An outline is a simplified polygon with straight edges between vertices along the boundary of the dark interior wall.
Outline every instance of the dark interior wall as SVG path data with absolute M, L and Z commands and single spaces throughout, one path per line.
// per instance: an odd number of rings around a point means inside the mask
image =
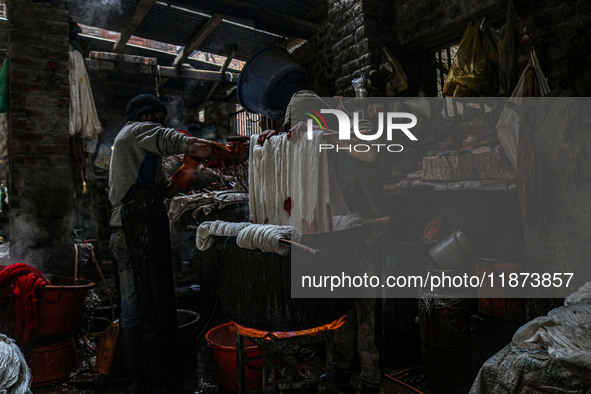
M 419 48 L 423 49 L 432 48 L 457 40 L 461 37 L 466 25 L 470 19 L 486 15 L 488 20 L 494 22 L 504 18 L 506 11 L 506 0 L 406 0 L 404 1 L 394 1 L 396 32 L 402 45 L 409 45 L 413 48 Z
M 69 95 L 68 14 L 63 3 L 59 6 L 27 0 L 10 0 L 8 4 L 9 23 L 10 79 L 9 142 L 10 237 L 12 259 L 46 267 L 54 273 L 68 269 L 71 273 L 74 209 L 74 196 L 72 164 L 70 156 L 69 115 Z
M 314 37 L 295 54 L 305 59 L 317 78 L 321 73 L 327 94 L 352 96 L 351 79 L 359 75 L 359 71 L 379 66 L 381 45 L 387 45 L 403 64 L 411 87 L 405 94 L 415 95 L 421 91 L 429 96 L 435 95 L 435 50 L 459 42 L 469 20 L 480 20 L 484 16 L 495 29 L 501 28 L 506 18 L 507 0 L 412 0 L 383 2 L 372 10 L 372 2 L 329 0 L 327 19 L 329 38 Z M 428 213 L 435 214 L 434 208 L 439 208 L 438 212 L 458 220 L 457 226 L 463 226 L 473 232 L 479 249 L 485 249 L 501 238 L 498 248 L 514 248 L 515 256 L 524 258 L 530 270 L 568 271 L 586 264 L 591 251 L 591 186 L 587 184 L 578 185 L 564 178 L 558 170 L 566 164 L 543 159 L 544 165 L 551 169 L 540 190 L 552 203 L 552 212 L 541 226 L 522 222 L 517 195 L 503 196 L 503 203 L 482 204 L 482 210 L 488 210 L 489 215 L 476 215 L 481 222 L 477 225 L 464 220 L 458 196 L 405 197 L 397 202 L 423 214 L 414 216 L 416 231 L 419 215 L 423 226 Z M 535 47 L 551 89 L 569 89 L 572 96 L 591 96 L 591 3 L 583 0 L 560 2 L 549 0 L 515 0 L 518 17 L 519 65 L 524 66 L 530 48 Z M 500 211 L 507 212 L 492 228 L 502 232 L 511 229 L 500 237 L 485 229 L 487 220 L 497 220 Z M 531 317 L 545 313 L 553 305 L 553 301 L 543 301 L 530 312 Z M 477 212 L 477 203 L 470 205 L 471 212 Z M 575 278 L 578 285 L 589 278 Z M 488 197 L 472 196 L 477 202 Z
M 555 94 L 561 89 L 569 89 L 568 95 L 581 96 L 591 96 L 591 3 L 584 1 L 563 2 L 522 0 L 516 2 L 518 16 L 519 60 L 522 67 L 526 59 L 523 55 L 533 46 L 538 52 L 542 67 Z M 578 185 L 560 175 L 560 169 L 566 164 L 545 158 L 540 159 L 549 170 L 534 198 L 550 201 L 549 212 L 542 213 L 543 219 L 534 223 L 524 223 L 523 230 L 525 260 L 530 271 L 547 272 L 559 272 L 584 271 L 591 248 L 589 241 L 591 237 L 591 187 L 590 183 Z M 503 10 L 506 6 L 506 1 L 443 1 L 409 0 L 404 2 L 397 2 L 397 31 L 406 49 L 424 50 L 433 49 L 447 42 L 459 41 L 468 17 L 489 15 L 494 27 L 499 28 L 504 20 Z M 557 303 L 549 300 L 531 302 L 530 317 L 542 314 Z M 584 277 L 575 277 L 576 284 L 581 284 L 590 278 Z M 454 22 L 463 22 L 454 28 Z

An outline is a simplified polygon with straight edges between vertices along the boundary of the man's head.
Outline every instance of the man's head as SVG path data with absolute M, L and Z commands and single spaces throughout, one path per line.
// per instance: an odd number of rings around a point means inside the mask
M 127 121 L 151 121 L 159 123 L 163 123 L 166 116 L 167 110 L 161 100 L 150 94 L 142 94 L 133 98 L 127 105 L 126 113 Z
M 302 99 L 307 99 L 308 105 L 312 100 L 317 104 L 318 108 L 330 108 L 327 103 L 323 100 L 314 92 L 310 90 L 302 90 L 295 93 L 292 97 L 287 107 L 283 125 L 283 130 L 288 131 L 291 127 L 292 119 L 292 115 L 299 112 L 303 114 L 303 107 L 301 109 Z

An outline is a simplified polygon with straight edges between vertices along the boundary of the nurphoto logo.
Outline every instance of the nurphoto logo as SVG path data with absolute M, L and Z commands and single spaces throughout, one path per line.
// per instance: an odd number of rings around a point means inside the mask
M 410 141 L 417 141 L 416 136 L 409 130 L 417 125 L 417 117 L 413 114 L 405 112 L 378 112 L 378 126 L 376 131 L 371 133 L 365 133 L 360 130 L 359 112 L 354 112 L 352 121 L 347 113 L 343 111 L 335 109 L 320 109 L 320 112 L 311 109 L 305 114 L 311 117 L 307 121 L 307 138 L 312 141 L 313 137 L 314 122 L 319 126 L 321 131 L 329 133 L 335 133 L 337 132 L 329 129 L 326 120 L 322 114 L 330 114 L 336 116 L 338 123 L 338 138 L 340 142 L 347 141 L 351 141 L 353 133 L 356 140 L 367 141 L 376 141 L 380 140 L 385 132 L 388 143 L 393 140 L 394 131 L 401 131 Z M 378 153 L 382 150 L 395 153 L 404 151 L 404 147 L 400 144 L 374 143 L 338 144 L 322 143 L 319 147 L 320 151 L 327 150 L 363 152 L 367 152 L 373 148 L 377 148 Z

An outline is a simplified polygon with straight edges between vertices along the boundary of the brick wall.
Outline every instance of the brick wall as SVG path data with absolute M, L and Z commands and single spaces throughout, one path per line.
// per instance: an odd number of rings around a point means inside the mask
M 392 46 L 394 40 L 394 9 L 393 2 L 387 2 L 376 0 L 328 0 L 324 28 L 319 32 L 310 38 L 304 46 L 294 52 L 294 59 L 307 66 L 310 88 L 322 96 L 342 95 L 347 96 L 354 96 L 354 91 L 350 81 L 364 73 L 366 77 L 371 68 L 379 66 L 382 58 L 382 46 Z
M 54 273 L 62 268 L 71 274 L 73 230 L 73 201 L 74 197 L 68 124 L 69 113 L 68 13 L 63 4 L 56 6 L 44 3 L 34 3 L 29 0 L 9 0 L 8 5 L 9 22 L 10 76 L 9 144 L 10 170 L 9 177 L 11 258 L 38 265 L 45 264 L 45 269 Z

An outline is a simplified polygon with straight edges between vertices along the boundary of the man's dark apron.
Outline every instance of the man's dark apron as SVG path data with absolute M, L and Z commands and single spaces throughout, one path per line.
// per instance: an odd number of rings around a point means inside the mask
M 159 380 L 156 376 L 172 377 L 176 371 L 177 331 L 178 329 L 174 286 L 171 262 L 170 238 L 168 217 L 163 203 L 166 188 L 155 184 L 155 175 L 159 157 L 149 154 L 143 160 L 136 182 L 127 192 L 122 201 L 121 218 L 134 273 L 142 323 L 142 340 L 146 355 L 147 376 Z

